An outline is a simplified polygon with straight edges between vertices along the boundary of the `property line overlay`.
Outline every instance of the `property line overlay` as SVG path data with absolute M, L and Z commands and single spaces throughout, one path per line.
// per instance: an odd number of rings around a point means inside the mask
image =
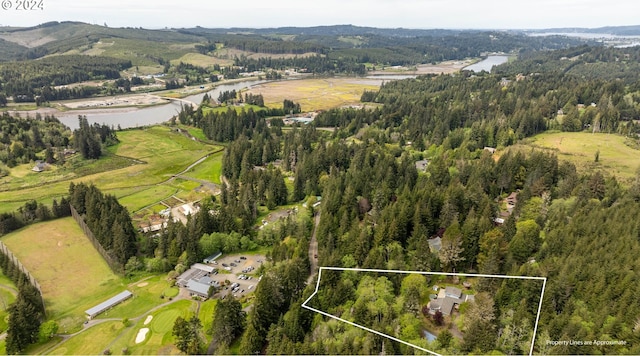
M 441 356 L 437 353 L 380 332 L 327 313 L 309 306 L 307 304 L 319 291 L 320 282 L 323 270 L 364 272 L 414 274 L 451 276 L 474 277 L 510 279 L 537 280 L 544 282 L 543 283 L 533 333 L 529 355 L 531 356 L 533 353 L 537 331 L 547 279 L 546 277 L 526 276 L 495 275 L 481 274 L 457 273 L 435 272 L 412 271 L 373 269 L 350 268 L 330 267 L 320 267 L 318 273 L 315 291 L 300 305 L 304 308 L 320 314 L 378 335 L 428 353 L 432 355 Z

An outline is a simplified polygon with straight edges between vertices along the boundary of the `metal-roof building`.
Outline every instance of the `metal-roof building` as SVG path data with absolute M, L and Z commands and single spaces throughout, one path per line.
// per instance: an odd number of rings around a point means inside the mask
M 89 317 L 91 319 L 108 309 L 109 309 L 116 305 L 133 296 L 132 292 L 125 290 L 119 294 L 103 302 L 98 305 L 87 310 L 85 312 Z
M 211 285 L 201 283 L 197 281 L 193 280 L 189 280 L 186 287 L 191 294 L 192 295 L 196 295 L 206 299 L 207 297 L 208 299 L 208 293 L 210 286 Z

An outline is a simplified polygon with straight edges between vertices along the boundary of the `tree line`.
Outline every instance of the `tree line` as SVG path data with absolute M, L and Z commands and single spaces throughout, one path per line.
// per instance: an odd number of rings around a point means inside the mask
M 73 131 L 73 140 L 75 147 L 85 159 L 99 159 L 102 155 L 102 147 L 113 145 L 119 142 L 114 129 L 104 124 L 101 125 L 97 123 L 89 125 L 87 118 L 81 115 L 78 118 L 79 124 L 79 128 Z
M 99 243 L 110 255 L 120 265 L 124 266 L 130 258 L 137 255 L 138 251 L 138 245 L 136 232 L 133 226 L 127 209 L 118 202 L 115 196 L 103 194 L 99 189 L 92 185 L 87 185 L 83 183 L 75 184 L 71 183 L 69 189 L 69 199 L 71 204 L 82 217 Z
M 50 164 L 63 157 L 63 150 L 70 145 L 71 137 L 71 131 L 58 120 L 55 117 L 47 115 L 43 117 L 39 114 L 34 117 L 29 116 L 25 117 L 13 116 L 5 112 L 0 117 L 0 161 L 10 168 L 18 165 L 41 159 Z M 8 171 L 0 166 L 0 176 L 8 175 Z
M 51 208 L 45 204 L 32 200 L 27 202 L 22 206 L 18 208 L 17 212 L 0 213 L 0 236 L 4 235 L 36 222 L 46 221 L 52 219 L 70 216 L 69 201 L 66 197 L 61 197 L 59 204 L 57 199 L 53 199 Z
M 3 253 L 0 253 L 0 264 L 3 274 L 11 279 L 18 288 L 18 294 L 15 301 L 9 306 L 8 311 L 9 315 L 7 321 L 8 325 L 6 341 L 6 349 L 8 354 L 18 354 L 24 351 L 27 346 L 39 340 L 40 327 L 45 315 L 42 295 L 34 286 L 30 284 L 29 279 L 9 257 Z
M 43 93 L 44 88 L 60 86 L 95 79 L 120 79 L 120 71 L 132 67 L 131 61 L 100 56 L 69 55 L 71 56 L 52 56 L 36 61 L 26 61 L 6 62 L 0 64 L 0 80 L 3 84 L 0 88 L 7 96 L 13 96 L 15 101 L 24 98 L 34 98 Z

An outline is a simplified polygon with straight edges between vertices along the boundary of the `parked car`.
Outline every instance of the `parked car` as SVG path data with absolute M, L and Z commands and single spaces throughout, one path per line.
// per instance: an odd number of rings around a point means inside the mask
M 234 267 L 237 266 L 235 263 L 230 263 L 230 265 Z
M 228 264 L 223 263 L 222 266 L 224 267 L 228 267 Z
M 245 260 L 248 259 L 244 256 L 241 256 L 240 258 L 241 260 Z

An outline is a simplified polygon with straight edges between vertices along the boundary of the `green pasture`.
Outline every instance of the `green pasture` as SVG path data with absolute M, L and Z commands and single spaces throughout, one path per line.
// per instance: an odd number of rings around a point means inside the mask
M 178 43 L 160 43 L 156 41 L 148 41 L 140 39 L 114 38 L 104 38 L 98 43 L 94 44 L 90 51 L 105 56 L 132 60 L 131 61 L 134 66 L 152 66 L 157 64 L 157 61 L 151 58 L 162 58 L 171 60 L 180 58 L 186 54 L 191 52 L 195 52 L 195 43 L 190 44 Z
M 118 200 L 124 206 L 132 213 L 144 208 L 151 204 L 169 197 L 176 193 L 176 189 L 166 185 L 154 185 L 144 189 L 143 189 L 130 195 L 120 196 Z
M 181 62 L 188 64 L 205 68 L 212 67 L 216 64 L 223 66 L 233 65 L 233 60 L 227 59 L 222 59 L 197 53 L 187 53 L 180 58 L 169 61 L 173 65 L 177 65 Z
M 222 170 L 222 163 L 223 151 L 210 156 L 204 161 L 184 174 L 185 176 L 198 179 L 209 181 L 217 184 L 221 184 L 220 177 Z
M 165 198 L 162 194 L 168 193 L 168 188 L 156 188 L 149 190 L 152 186 L 168 181 L 173 175 L 181 172 L 191 164 L 212 151 L 218 150 L 220 146 L 210 145 L 191 140 L 165 126 L 155 126 L 150 128 L 130 130 L 118 132 L 119 144 L 108 148 L 110 155 L 95 162 L 95 171 L 101 171 L 78 178 L 69 177 L 47 184 L 40 184 L 37 180 L 47 176 L 34 175 L 32 184 L 12 190 L 0 192 L 0 213 L 12 211 L 32 199 L 48 203 L 67 194 L 70 181 L 92 183 L 105 192 L 120 198 L 130 196 L 125 202 L 128 208 L 139 208 L 154 204 Z M 130 197 L 135 193 L 139 197 Z M 121 163 L 113 163 L 114 160 Z
M 537 135 L 524 141 L 512 149 L 533 147 L 555 153 L 559 159 L 573 162 L 581 173 L 588 173 L 598 170 L 604 171 L 624 182 L 628 182 L 635 177 L 640 164 L 640 147 L 637 140 L 614 134 L 579 132 L 550 132 Z M 595 162 L 595 152 L 599 152 L 599 160 Z
M 126 288 L 119 277 L 114 274 L 72 218 L 69 217 L 32 225 L 2 237 L 3 241 L 37 280 L 40 284 L 45 301 L 48 317 L 59 321 L 62 333 L 65 329 L 69 331 L 79 326 L 85 320 L 84 311 L 113 296 Z
M 251 109 L 255 112 L 266 110 L 266 108 L 255 105 L 244 104 L 240 105 L 234 105 L 230 106 L 224 105 L 213 107 L 203 107 L 203 113 L 206 114 L 211 112 L 216 113 L 226 113 L 230 109 L 237 111 L 235 112 L 247 111 Z M 279 105 L 282 106 L 282 101 Z M 216 99 L 218 98 L 213 98 Z

